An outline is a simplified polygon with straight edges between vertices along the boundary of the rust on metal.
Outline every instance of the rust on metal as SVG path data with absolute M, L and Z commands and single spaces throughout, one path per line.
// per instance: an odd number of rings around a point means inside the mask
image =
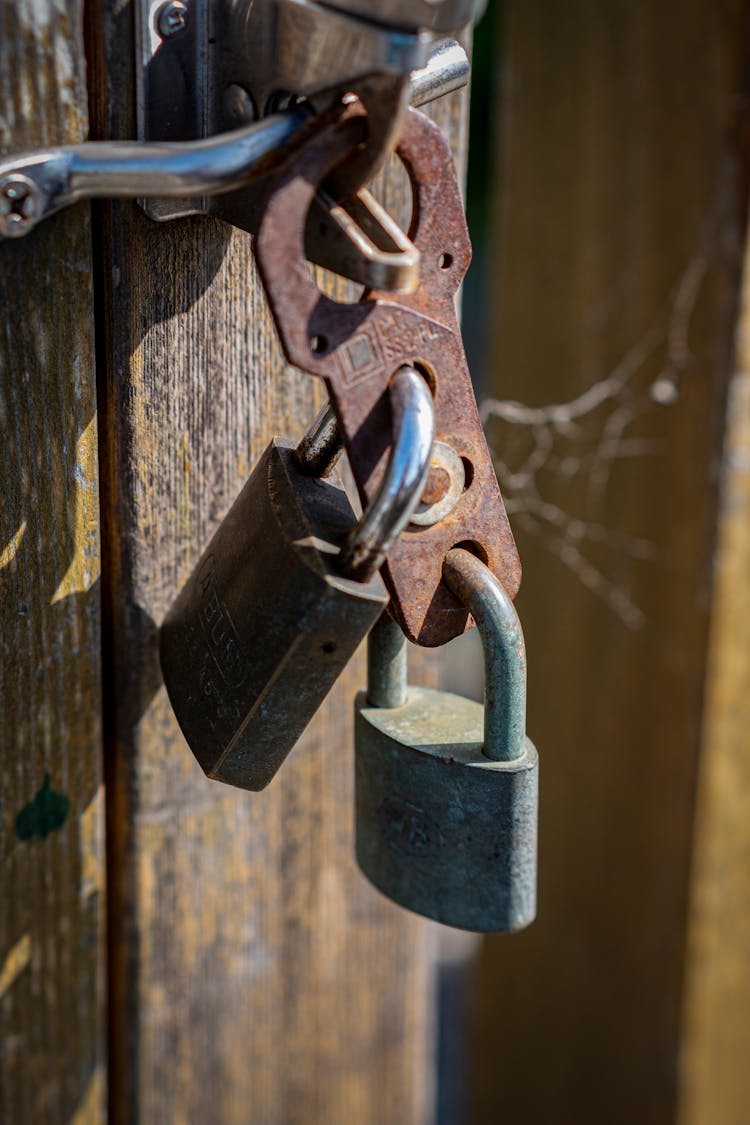
M 425 487 L 422 496 L 422 502 L 427 505 L 433 505 L 444 499 L 449 490 L 451 481 L 448 472 L 443 468 L 437 465 L 431 465 Z
M 301 369 L 325 379 L 363 505 L 377 492 L 391 438 L 387 389 L 390 378 L 405 363 L 423 371 L 435 395 L 435 439 L 451 447 L 465 463 L 469 485 L 447 517 L 431 525 L 410 525 L 394 546 L 383 572 L 392 597 L 392 610 L 409 639 L 423 646 L 439 646 L 473 625 L 467 611 L 441 581 L 445 554 L 457 544 L 474 543 L 512 598 L 520 585 L 520 562 L 480 422 L 455 309 L 455 293 L 469 266 L 471 249 L 456 172 L 449 146 L 438 127 L 418 111 L 410 109 L 398 152 L 409 173 L 414 189 L 414 213 L 409 235 L 421 254 L 420 283 L 413 292 L 396 296 L 368 290 L 357 304 L 344 305 L 321 293 L 310 274 L 304 251 L 307 214 L 318 187 L 362 140 L 362 108 L 348 105 L 334 124 L 322 130 L 288 166 L 270 195 L 256 242 L 257 259 L 279 335 L 288 360 Z

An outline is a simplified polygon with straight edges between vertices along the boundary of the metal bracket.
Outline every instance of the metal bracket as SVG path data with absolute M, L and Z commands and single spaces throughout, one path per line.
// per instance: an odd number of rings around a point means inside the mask
M 138 92 L 140 142 L 92 142 L 15 154 L 0 162 L 0 239 L 26 236 L 38 222 L 80 198 L 138 198 L 149 217 L 163 221 L 194 214 L 209 214 L 255 234 L 269 189 L 268 175 L 282 165 L 303 137 L 310 117 L 354 91 L 366 110 L 361 142 L 314 200 L 307 227 L 307 258 L 371 289 L 409 292 L 418 282 L 419 254 L 410 240 L 363 186 L 392 148 L 407 104 L 422 104 L 466 84 L 470 64 L 460 44 L 448 40 L 436 46 L 429 32 L 388 28 L 307 0 L 136 0 L 140 58 Z
M 369 159 L 353 170 L 347 166 L 347 183 L 336 185 L 339 199 L 351 197 L 376 172 L 378 163 L 393 149 L 407 103 L 420 104 L 466 84 L 470 67 L 463 48 L 453 40 L 438 43 L 433 32 L 374 23 L 358 13 L 366 6 L 359 0 L 356 15 L 308 0 L 137 0 L 136 11 L 139 139 L 150 142 L 192 141 L 237 129 L 290 106 L 308 103 L 317 111 L 345 92 L 354 91 L 366 104 L 370 122 Z M 162 221 L 193 214 L 211 214 L 252 232 L 257 228 L 257 188 L 217 198 L 153 199 L 139 201 L 151 218 Z M 378 0 L 370 0 L 369 11 L 377 14 Z M 468 8 L 468 0 L 461 0 L 462 16 Z

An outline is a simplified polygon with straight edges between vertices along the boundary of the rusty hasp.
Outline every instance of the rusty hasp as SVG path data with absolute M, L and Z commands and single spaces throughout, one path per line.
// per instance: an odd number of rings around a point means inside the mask
M 373 498 L 382 476 L 391 432 L 387 388 L 395 372 L 406 363 L 422 371 L 433 393 L 435 410 L 434 470 L 419 512 L 392 549 L 383 572 L 392 597 L 392 610 L 408 638 L 425 647 L 443 644 L 472 625 L 468 612 L 442 582 L 442 562 L 452 546 L 472 544 L 512 597 L 520 584 L 520 563 L 477 410 L 455 308 L 455 293 L 470 263 L 471 251 L 456 172 L 449 146 L 439 129 L 420 112 L 410 109 L 398 152 L 413 184 L 414 204 L 410 235 L 421 256 L 419 285 L 410 293 L 393 295 L 368 290 L 357 304 L 342 304 L 323 294 L 314 281 L 304 253 L 306 217 L 318 187 L 361 141 L 361 107 L 355 103 L 342 110 L 339 120 L 324 130 L 290 163 L 270 195 L 256 242 L 257 260 L 287 360 L 303 370 L 325 379 L 363 505 Z

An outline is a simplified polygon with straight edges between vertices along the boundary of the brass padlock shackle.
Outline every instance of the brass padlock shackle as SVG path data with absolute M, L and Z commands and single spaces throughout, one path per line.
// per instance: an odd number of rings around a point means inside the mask
M 387 463 L 378 490 L 343 547 L 336 568 L 347 577 L 366 582 L 382 564 L 389 551 L 419 504 L 429 471 L 434 435 L 434 412 L 432 395 L 423 376 L 412 365 L 404 365 L 397 370 L 388 387 L 392 421 L 392 439 Z M 298 445 L 295 456 L 299 467 L 312 476 L 326 476 L 333 468 L 342 450 L 338 426 L 330 404 L 326 404 Z

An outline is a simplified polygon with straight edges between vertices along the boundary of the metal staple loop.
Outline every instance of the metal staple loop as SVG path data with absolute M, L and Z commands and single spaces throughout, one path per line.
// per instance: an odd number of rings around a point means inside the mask
M 354 477 L 364 506 L 373 501 L 382 480 L 382 456 L 388 419 L 386 391 L 398 367 L 409 363 L 425 373 L 433 396 L 436 434 L 460 458 L 465 478 L 460 495 L 452 495 L 447 516 L 415 528 L 395 541 L 384 567 L 384 580 L 392 596 L 392 613 L 409 639 L 425 647 L 435 647 L 466 631 L 469 615 L 442 582 L 442 558 L 457 542 L 481 541 L 488 564 L 512 597 L 520 583 L 520 562 L 481 425 L 456 315 L 454 296 L 469 265 L 471 250 L 453 156 L 441 131 L 427 116 L 411 110 L 397 151 L 413 185 L 414 205 L 409 235 L 420 256 L 418 287 L 391 300 L 382 290 L 366 290 L 358 302 L 345 303 L 322 292 L 307 267 L 307 219 L 317 191 L 345 152 L 359 123 L 345 116 L 305 149 L 286 170 L 267 200 L 255 244 L 256 260 L 287 361 L 313 376 L 324 380 L 345 440 Z M 435 508 L 450 471 L 438 465 L 425 505 Z
M 422 495 L 429 470 L 434 436 L 434 415 L 432 397 L 423 376 L 412 366 L 404 365 L 395 374 L 389 386 L 392 421 L 392 442 L 386 467 L 377 492 L 343 548 L 338 561 L 338 570 L 346 576 L 364 582 L 381 566 L 398 536 L 408 523 Z M 303 472 L 324 477 L 331 471 L 342 450 L 342 441 L 330 403 L 320 413 L 297 447 L 296 460 Z
M 342 552 L 339 563 L 342 573 L 364 581 L 381 566 L 401 532 L 405 528 L 421 498 L 429 471 L 434 435 L 434 414 L 432 396 L 422 375 L 412 366 L 404 365 L 395 374 L 389 386 L 389 393 L 392 415 L 392 443 L 389 458 L 378 490 Z

